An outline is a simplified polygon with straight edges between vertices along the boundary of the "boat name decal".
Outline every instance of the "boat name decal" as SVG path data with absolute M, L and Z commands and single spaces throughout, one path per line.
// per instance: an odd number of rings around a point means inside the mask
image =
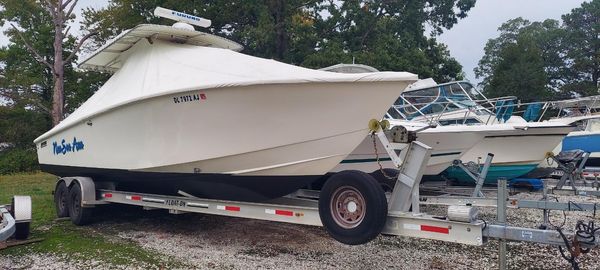
M 73 138 L 72 142 L 68 142 L 64 139 L 61 140 L 60 144 L 55 141 L 53 143 L 53 153 L 56 155 L 66 155 L 66 153 L 84 150 L 84 144 L 82 140 L 78 141 L 76 137 L 73 137 Z
M 206 94 L 202 93 L 197 93 L 199 94 L 192 94 L 179 96 L 173 97 L 173 101 L 175 104 L 182 103 L 198 101 L 206 100 L 207 99 Z

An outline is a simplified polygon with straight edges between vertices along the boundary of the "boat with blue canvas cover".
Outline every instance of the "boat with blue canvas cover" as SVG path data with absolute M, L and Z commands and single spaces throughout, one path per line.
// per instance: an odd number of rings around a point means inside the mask
M 558 116 L 569 117 L 583 117 L 587 118 L 579 125 L 579 129 L 568 134 L 557 148 L 555 152 L 579 149 L 590 153 L 585 166 L 588 167 L 600 167 L 600 96 L 591 96 L 568 100 L 553 105 L 560 110 Z
M 572 132 L 567 136 L 563 139 L 562 144 L 561 150 L 564 151 L 578 149 L 591 153 L 586 163 L 586 166 L 595 167 L 600 167 L 600 120 L 596 119 L 592 120 L 588 120 L 588 122 L 586 130 Z

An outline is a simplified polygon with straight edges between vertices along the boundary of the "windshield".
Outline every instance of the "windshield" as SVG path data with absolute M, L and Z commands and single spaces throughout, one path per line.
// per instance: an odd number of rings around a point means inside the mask
M 596 132 L 600 131 L 600 119 L 589 119 L 587 125 L 586 130 L 589 131 Z
M 404 92 L 395 104 L 400 111 L 407 114 L 414 114 L 420 111 L 425 114 L 436 113 L 443 111 L 443 105 L 436 103 L 436 102 L 440 95 L 439 87 L 433 87 L 419 90 Z

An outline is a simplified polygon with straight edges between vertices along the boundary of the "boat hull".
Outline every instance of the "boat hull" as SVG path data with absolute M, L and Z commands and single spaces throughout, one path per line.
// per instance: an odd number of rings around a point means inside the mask
M 533 163 L 531 164 L 492 165 L 491 165 L 488 171 L 487 176 L 483 183 L 491 185 L 496 183 L 498 178 L 514 179 L 527 174 L 537 168 L 538 163 Z M 461 169 L 457 167 L 449 167 L 443 173 L 445 178 L 449 179 L 457 184 L 464 185 L 472 185 L 476 182 L 465 172 Z
M 466 130 L 458 132 L 432 132 L 428 131 L 418 133 L 418 141 L 419 141 L 433 148 L 432 153 L 424 172 L 425 175 L 436 175 L 444 171 L 451 164 L 453 160 L 460 159 L 463 154 L 483 138 L 483 133 L 479 132 L 471 132 Z M 377 139 L 376 142 L 379 159 L 378 164 L 372 136 L 367 136 L 353 152 L 331 171 L 336 172 L 344 170 L 358 170 L 369 173 L 372 173 L 380 170 L 379 162 L 383 168 L 396 168 L 388 155 L 383 146 Z
M 503 177 L 509 180 L 526 174 L 535 169 L 545 158 L 546 153 L 552 150 L 574 127 L 568 126 L 547 126 L 543 127 L 530 127 L 525 130 L 518 130 L 507 132 L 501 132 L 487 136 L 480 142 L 468 151 L 462 158 L 462 162 L 475 162 L 481 164 L 484 162 L 488 153 L 494 153 L 493 161 L 485 181 L 486 184 L 495 184 L 499 177 Z M 462 184 L 473 184 L 474 180 L 471 178 L 459 168 L 450 168 L 443 173 L 449 179 Z
M 575 132 L 571 132 L 568 136 L 563 139 L 562 144 L 559 149 L 563 151 L 579 149 L 590 153 L 585 166 L 594 167 L 600 167 L 600 132 L 580 131 Z
M 383 111 L 410 82 L 382 82 L 361 83 L 309 83 L 256 85 L 187 91 L 150 98 L 124 105 L 94 116 L 37 142 L 38 156 L 42 169 L 60 176 L 91 176 L 115 183 L 129 183 L 156 179 L 157 186 L 180 187 L 171 181 L 181 174 L 189 184 L 181 185 L 182 191 L 204 190 L 196 193 L 204 197 L 227 199 L 260 200 L 265 198 L 282 196 L 324 175 L 354 149 L 366 137 L 368 120 L 381 118 Z M 282 187 L 272 188 L 256 180 L 260 177 L 270 177 Z M 231 192 L 243 188 L 249 196 L 241 198 L 241 192 Z M 227 188 L 215 188 L 215 183 L 223 183 Z

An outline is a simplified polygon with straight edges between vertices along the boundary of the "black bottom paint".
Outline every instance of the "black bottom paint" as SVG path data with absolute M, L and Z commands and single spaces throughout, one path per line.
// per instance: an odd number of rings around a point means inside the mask
M 324 181 L 330 175 L 290 176 L 240 176 L 225 174 L 207 174 L 148 172 L 131 171 L 127 170 L 63 166 L 40 164 L 41 170 L 61 177 L 83 176 L 92 178 L 96 182 L 111 182 L 116 184 L 117 190 L 124 191 L 170 195 L 175 195 L 180 190 L 198 197 L 212 199 L 247 201 L 257 202 L 279 197 L 289 194 L 318 180 Z

